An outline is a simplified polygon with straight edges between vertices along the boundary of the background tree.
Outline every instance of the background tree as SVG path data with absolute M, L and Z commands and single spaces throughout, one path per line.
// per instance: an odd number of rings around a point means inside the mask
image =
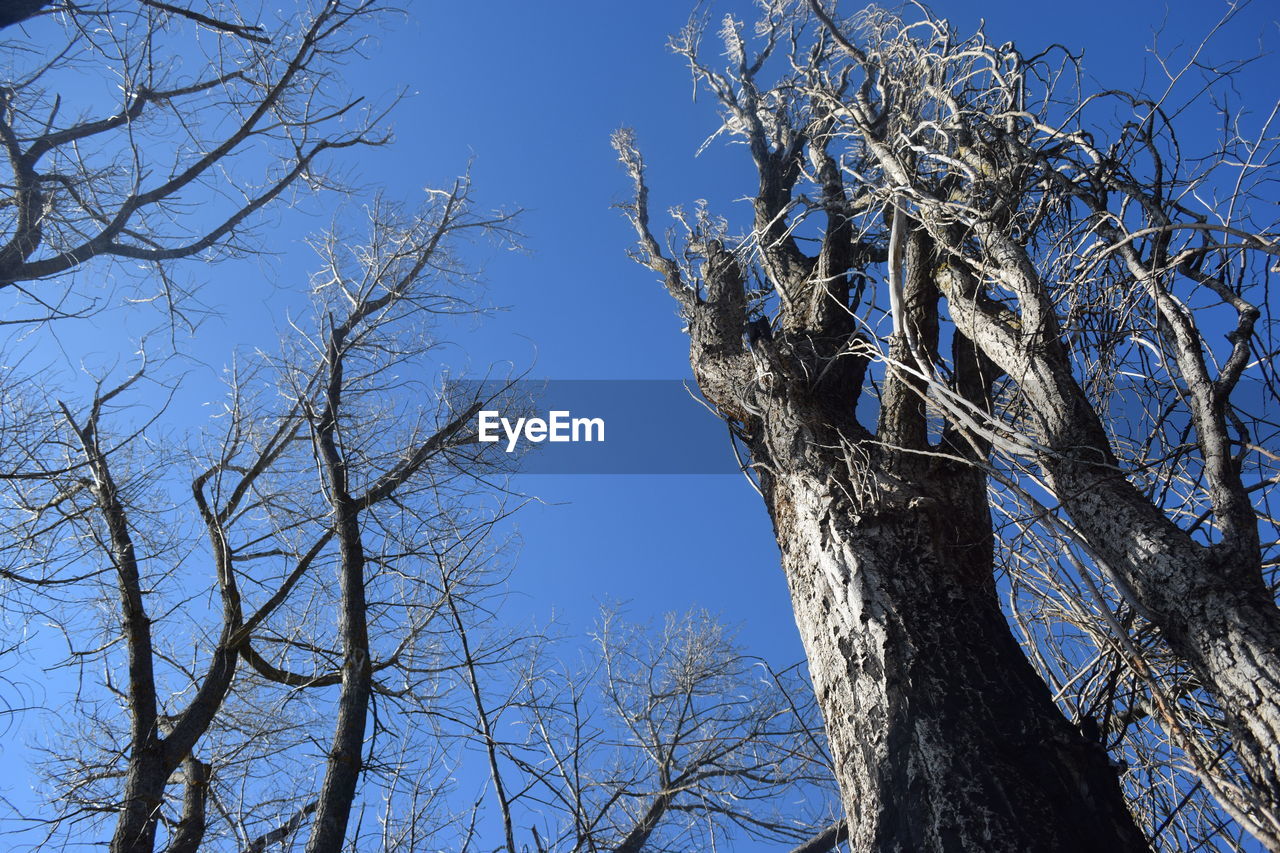
M 1263 293 L 1275 248 L 1273 224 L 1255 219 L 1253 204 L 1272 145 L 1267 123 L 1252 137 L 1232 123 L 1209 160 L 1183 159 L 1168 120 L 1183 105 L 1123 93 L 1093 98 L 1075 88 L 1077 60 L 1062 51 L 1027 58 L 1012 46 L 962 38 L 923 11 L 911 19 L 874 8 L 840 21 L 815 3 L 763 3 L 754 42 L 731 17 L 719 31 L 729 62 L 722 71 L 703 60 L 701 21 L 672 41 L 723 112 L 722 132 L 746 144 L 759 175 L 751 226 L 739 239 L 705 209 L 681 218 L 686 237 L 665 250 L 651 232 L 643 162 L 627 131 L 614 140 L 636 188 L 628 213 L 640 239 L 638 259 L 660 275 L 688 321 L 695 376 L 747 448 L 774 526 L 859 849 L 1120 849 L 1143 846 L 1120 802 L 1096 722 L 1134 760 L 1150 756 L 1126 730 L 1150 713 L 1234 818 L 1275 849 L 1274 594 L 1263 574 L 1273 456 L 1256 447 L 1271 427 L 1229 402 L 1245 370 L 1270 388 L 1269 339 L 1248 293 Z M 997 598 L 989 482 L 1009 519 L 999 553 L 1014 575 L 1015 600 L 1039 602 L 1021 637 L 1060 699 L 1101 664 L 1112 674 L 1070 713 L 1080 730 L 1068 727 L 1008 632 Z M 1138 809 L 1148 836 L 1159 838 L 1198 791 L 1175 781 L 1164 806 Z M 1081 602 L 1066 612 L 1095 655 L 1060 639 L 1061 601 Z M 1121 378 L 1130 372 L 1159 394 L 1136 408 Z M 1054 569 L 1041 569 L 1033 535 L 1048 536 Z M 1225 351 L 1202 331 L 1230 330 Z M 1210 73 L 1209 88 L 1229 83 L 1229 68 Z M 1247 165 L 1226 180 L 1217 166 Z
M 299 190 L 335 186 L 322 169 L 326 151 L 383 144 L 389 136 L 378 126 L 386 111 L 348 93 L 337 70 L 362 52 L 368 24 L 385 10 L 376 2 L 328 2 L 281 12 L 284 20 L 245 22 L 228 6 L 225 21 L 165 3 L 122 1 L 84 7 L 55 4 L 27 27 L 34 37 L 17 28 L 7 29 L 0 115 L 0 194 L 0 286 L 23 293 L 8 321 L 81 315 L 105 303 L 107 282 L 135 281 L 130 297 L 158 299 L 171 311 L 193 310 L 182 280 L 170 272 L 169 261 L 197 256 L 207 260 L 262 248 L 248 234 L 263 208 Z M 109 267 L 97 263 L 90 278 L 76 273 L 94 258 L 125 261 Z M 141 281 L 128 273 L 141 264 L 149 271 Z
M 334 738 L 344 759 L 321 795 L 273 777 L 293 761 L 304 779 L 326 763 L 298 756 L 324 721 L 322 710 L 298 714 L 301 685 L 325 692 L 346 667 L 339 706 L 359 709 L 381 685 L 372 653 L 391 655 L 403 676 L 391 706 L 418 702 L 430 670 L 421 661 L 440 650 L 428 640 L 423 590 L 393 586 L 371 571 L 371 589 L 336 600 L 307 573 L 328 571 L 336 558 L 324 549 L 340 541 L 348 555 L 360 551 L 351 529 L 306 542 L 306 518 L 319 527 L 340 502 L 304 504 L 291 495 L 325 449 L 327 475 L 349 483 L 383 461 L 407 478 L 450 446 L 460 425 L 401 408 L 408 459 L 372 459 L 372 445 L 348 450 L 332 430 L 354 419 L 336 411 L 377 391 L 341 377 L 344 363 L 393 344 L 403 366 L 430 351 L 430 339 L 409 335 L 413 316 L 467 308 L 459 290 L 421 294 L 422 282 L 453 276 L 449 242 L 456 232 L 478 226 L 462 182 L 416 219 L 379 205 L 366 254 L 354 260 L 329 244 L 331 292 L 358 285 L 314 319 L 317 351 L 297 344 L 285 361 L 241 363 L 233 375 L 222 443 L 202 448 L 211 467 L 196 476 L 184 509 L 199 526 L 187 527 L 170 472 L 190 467 L 185 448 L 167 447 L 154 422 L 119 435 L 107 413 L 124 399 L 160 418 L 146 391 L 165 396 L 166 374 L 154 365 L 114 388 L 100 384 L 87 410 L 46 411 L 30 377 L 5 373 L 12 414 L 2 434 L 11 485 L 6 594 L 10 612 L 42 617 L 62 629 L 81 688 L 62 739 L 48 745 L 46 792 L 60 806 L 49 831 L 76 835 L 89 817 L 119 813 L 114 849 L 151 849 L 158 831 L 174 851 L 233 837 L 249 849 L 278 841 L 306 826 L 313 813 L 340 837 L 353 801 L 352 780 L 360 771 L 365 716 L 354 712 Z M 297 202 L 299 191 L 338 187 L 322 170 L 327 150 L 383 144 L 382 112 L 348 91 L 338 70 L 359 55 L 383 7 L 375 3 L 324 3 L 245 21 L 237 8 L 197 9 L 145 0 L 104 4 L 11 4 L 7 36 L 0 128 L 6 174 L 0 226 L 0 285 L 14 295 L 7 323 L 82 316 L 111 304 L 112 291 L 128 283 L 129 302 L 161 300 L 172 323 L 202 309 L 170 262 L 185 258 L 208 260 L 262 250 L 249 230 L 274 201 Z M 446 529 L 478 549 L 488 527 L 454 490 L 457 482 L 438 473 L 433 481 L 437 520 L 461 513 Z M 217 604 L 180 590 L 192 581 L 195 532 L 203 528 L 216 571 Z M 462 609 L 472 600 L 475 563 L 441 566 Z M 393 480 L 346 516 L 381 514 L 388 499 L 404 501 L 405 483 Z M 420 647 L 383 649 L 382 624 L 412 611 L 400 641 Z M 262 382 L 299 383 L 290 408 L 271 399 Z M 372 641 L 323 622 L 326 613 L 343 614 L 342 627 L 373 623 Z M 321 364 L 333 371 L 325 407 L 308 397 L 319 387 Z M 374 772 L 391 779 L 410 761 L 386 758 Z M 242 532 L 260 546 L 233 555 L 231 542 Z M 285 668 L 293 662 L 323 674 L 303 677 Z M 305 661 L 294 658 L 303 636 L 312 640 Z M 365 262 L 359 282 L 340 278 Z M 89 566 L 108 559 L 116 577 Z M 317 438 L 313 454 L 301 453 L 308 435 Z M 123 609 L 98 609 L 115 596 Z M 254 675 L 236 679 L 244 661 Z
M 497 683 L 491 667 L 475 678 L 476 742 L 487 757 L 492 803 L 451 846 L 456 849 L 492 849 L 502 827 L 502 850 L 575 851 L 676 851 L 717 848 L 749 840 L 814 853 L 833 851 L 846 835 L 811 687 L 794 668 L 779 672 L 738 649 L 733 634 L 704 612 L 667 616 L 661 626 L 630 623 L 608 609 L 576 665 L 569 663 L 564 645 L 539 641 L 513 657 L 507 683 Z
M 83 412 L 61 403 L 49 411 L 31 410 L 9 505 L 8 553 L 22 571 L 9 572 L 9 603 L 62 628 L 82 682 L 68 720 L 88 738 L 53 753 L 49 792 L 61 806 L 53 830 L 100 815 L 114 820 L 113 851 L 193 850 L 221 839 L 280 839 L 306 825 L 313 852 L 343 848 L 361 776 L 391 780 L 410 771 L 417 749 L 431 749 L 430 725 L 416 718 L 433 713 L 454 614 L 469 611 L 493 579 L 481 571 L 491 556 L 488 535 L 502 510 L 480 500 L 471 430 L 478 402 L 461 411 L 432 407 L 433 390 L 402 372 L 430 376 L 436 341 L 428 334 L 430 318 L 467 309 L 468 273 L 451 254 L 466 232 L 506 235 L 510 217 L 474 214 L 464 180 L 411 216 L 382 203 L 371 209 L 371 237 L 362 244 L 333 235 L 318 246 L 326 265 L 313 279 L 314 313 L 279 357 L 254 359 L 231 374 L 229 400 L 206 432 L 205 448 L 167 451 L 151 423 L 123 432 L 112 431 L 110 411 L 148 377 L 144 369 L 114 387 L 101 389 Z M 172 472 L 195 464 L 185 497 Z M 373 748 L 379 732 L 400 750 Z M 370 715 L 380 701 L 379 731 L 369 730 Z M 81 620 L 97 611 L 92 630 Z M 327 744 L 317 757 L 309 744 Z

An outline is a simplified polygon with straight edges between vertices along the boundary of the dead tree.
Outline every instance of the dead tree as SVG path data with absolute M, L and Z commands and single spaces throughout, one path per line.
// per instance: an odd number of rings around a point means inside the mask
M 1169 75 L 1168 91 L 1157 99 L 1120 91 L 1089 98 L 1061 83 L 1076 67 L 1072 57 L 1026 59 L 1010 45 L 993 46 L 978 38 L 959 43 L 945 25 L 928 19 L 916 28 L 869 14 L 857 23 L 872 47 L 870 53 L 842 37 L 838 23 L 822 14 L 822 31 L 840 47 L 839 66 L 874 79 L 880 88 L 859 101 L 821 84 L 808 93 L 839 113 L 836 135 L 866 153 L 865 167 L 930 254 L 924 264 L 954 326 L 1007 383 L 993 430 L 1013 439 L 997 449 L 1010 462 L 1000 481 L 1009 492 L 1028 490 L 1060 512 L 1059 541 L 1074 536 L 1097 574 L 1116 590 L 1118 608 L 1154 628 L 1176 661 L 1191 671 L 1191 685 L 1148 687 L 1157 715 L 1226 810 L 1273 850 L 1280 847 L 1280 619 L 1260 532 L 1274 529 L 1264 490 L 1274 483 L 1274 429 L 1263 414 L 1276 389 L 1270 332 L 1259 307 L 1280 250 L 1275 222 L 1257 212 L 1263 167 L 1276 142 L 1268 119 L 1249 135 L 1237 116 L 1204 159 L 1184 154 L 1174 116 L 1196 105 L 1174 99 L 1182 75 L 1207 74 L 1210 90 L 1230 84 L 1231 64 L 1214 69 L 1197 61 L 1203 45 Z M 1198 726 L 1178 714 L 1174 697 L 1189 693 L 1210 699 L 1230 761 L 1196 743 Z M 1124 647 L 1128 631 L 1106 614 L 1123 661 L 1150 683 L 1150 666 Z M 927 355 L 904 357 L 933 392 L 937 380 Z
M 759 176 L 745 237 L 703 209 L 677 214 L 684 236 L 663 246 L 652 227 L 644 163 L 628 130 L 613 140 L 635 188 L 626 210 L 639 238 L 636 259 L 659 275 L 687 321 L 694 375 L 750 454 L 749 468 L 772 516 L 793 603 L 826 723 L 856 850 L 1143 849 L 1146 845 L 1121 797 L 1116 770 L 1087 720 L 1068 723 L 1011 632 L 997 594 L 989 488 L 1042 514 L 1060 547 L 1087 549 L 1068 570 L 1078 588 L 1105 577 L 1095 632 L 1126 671 L 1159 680 L 1129 642 L 1139 619 L 1152 624 L 1176 661 L 1197 675 L 1189 691 L 1219 701 L 1235 758 L 1208 755 L 1222 769 L 1239 766 L 1248 783 L 1217 787 L 1226 809 L 1272 846 L 1275 801 L 1275 605 L 1262 571 L 1257 510 L 1241 471 L 1251 464 L 1268 483 L 1271 463 L 1227 398 L 1252 360 L 1259 377 L 1272 377 L 1247 291 L 1263 286 L 1276 245 L 1270 225 L 1238 222 L 1246 210 L 1195 211 L 1195 192 L 1209 180 L 1177 163 L 1162 104 L 1111 94 L 1132 116 L 1106 144 L 1087 120 L 1095 100 L 1067 90 L 1076 61 L 1059 53 L 1026 59 L 1011 46 L 964 38 L 923 12 L 911 20 L 875 8 L 841 21 L 817 4 L 763 3 L 753 39 L 730 17 L 719 31 L 728 64 L 714 68 L 701 49 L 704 24 L 693 22 L 672 44 L 722 111 L 722 133 L 745 145 Z M 1183 407 L 1185 422 L 1167 414 L 1144 445 L 1120 443 L 1100 416 L 1096 387 L 1142 362 L 1149 382 L 1162 366 L 1167 400 Z M 1237 316 L 1229 350 L 1215 355 L 1180 287 L 1211 296 Z M 1259 143 L 1237 138 L 1223 158 L 1261 164 L 1270 150 L 1265 127 Z M 1160 717 L 1189 754 L 1198 747 L 1176 733 L 1186 722 L 1168 702 Z M 1117 614 L 1104 596 L 1117 589 L 1132 612 Z M 1150 473 L 1163 468 L 1179 474 L 1172 492 Z M 1177 449 L 1166 443 L 1176 422 L 1188 428 Z

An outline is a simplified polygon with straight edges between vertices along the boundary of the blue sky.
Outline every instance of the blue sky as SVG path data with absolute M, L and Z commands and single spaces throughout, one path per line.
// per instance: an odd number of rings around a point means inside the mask
M 613 205 L 629 190 L 608 141 L 618 126 L 634 126 L 649 164 L 655 211 L 704 197 L 725 213 L 754 188 L 754 172 L 743 148 L 714 143 L 697 159 L 694 154 L 719 123 L 709 98 L 694 100 L 688 70 L 663 47 L 666 37 L 684 24 L 692 5 L 683 1 L 490 0 L 486 2 L 418 2 L 380 34 L 369 61 L 350 64 L 352 89 L 388 97 L 402 86 L 410 96 L 394 111 L 395 143 L 336 162 L 359 182 L 411 203 L 421 187 L 445 185 L 471 162 L 476 197 L 491 207 L 523 208 L 524 252 L 477 247 L 495 315 L 451 329 L 448 357 L 456 369 L 508 362 L 533 376 L 560 379 L 670 379 L 688 377 L 687 345 L 673 303 L 650 273 L 626 258 L 632 232 Z M 604 601 L 628 602 L 628 615 L 641 621 L 700 606 L 739 626 L 748 649 L 782 666 L 802 657 L 766 512 L 754 491 L 738 476 L 524 476 L 517 487 L 539 498 L 514 520 L 523 543 L 511 582 L 513 614 L 544 621 L 554 614 L 568 634 L 589 629 Z M 1219 1 L 1079 0 L 1053 8 L 1029 2 L 950 0 L 932 6 L 965 33 L 985 19 L 991 41 L 1013 40 L 1028 54 L 1056 41 L 1083 53 L 1092 88 L 1131 87 L 1152 76 L 1149 50 L 1161 25 L 1167 47 L 1196 41 L 1226 7 Z M 307 255 L 297 241 L 327 217 L 278 215 L 266 237 L 279 256 L 267 262 L 224 264 L 190 273 L 207 284 L 202 297 L 220 316 L 207 322 L 191 347 L 212 368 L 195 370 L 186 391 L 193 420 L 207 384 L 233 347 L 271 346 L 305 279 Z M 1276 4 L 1257 1 L 1217 47 L 1226 57 L 1276 45 Z M 1280 64 L 1271 56 L 1244 76 L 1243 102 L 1275 103 Z M 120 346 L 112 320 L 76 326 L 76 345 L 99 349 L 108 359 Z M 730 2 L 708 7 L 715 18 L 727 11 L 751 18 L 750 3 Z

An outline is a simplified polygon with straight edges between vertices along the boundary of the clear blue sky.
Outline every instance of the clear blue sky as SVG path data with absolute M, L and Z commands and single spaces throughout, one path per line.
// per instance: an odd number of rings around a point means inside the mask
M 663 47 L 667 35 L 682 26 L 692 6 L 683 0 L 626 3 L 613 0 L 489 0 L 485 2 L 417 2 L 381 36 L 369 62 L 351 64 L 353 89 L 385 95 L 402 86 L 412 94 L 394 114 L 395 144 L 342 162 L 363 182 L 411 202 L 415 188 L 444 185 L 472 159 L 476 196 L 487 205 L 524 208 L 525 253 L 476 250 L 486 261 L 489 301 L 505 309 L 483 323 L 462 325 L 451 333 L 454 363 L 479 369 L 504 360 L 539 377 L 604 379 L 679 378 L 688 376 L 687 345 L 672 302 L 651 274 L 627 260 L 632 233 L 611 204 L 626 197 L 627 183 L 608 144 L 611 131 L 624 124 L 635 127 L 649 164 L 655 211 L 704 197 L 725 211 L 754 189 L 754 173 L 743 148 L 714 144 L 697 160 L 693 154 L 719 124 L 709 98 L 693 101 L 689 72 Z M 766 513 L 754 491 L 738 476 L 558 476 L 521 479 L 519 486 L 547 502 L 524 509 L 515 521 L 524 543 L 512 580 L 513 612 L 544 620 L 554 612 L 570 633 L 590 627 L 602 601 L 630 601 L 629 614 L 642 620 L 699 606 L 741 625 L 749 650 L 782 665 L 802 657 Z M 1094 88 L 1131 87 L 1142 81 L 1156 29 L 1165 26 L 1164 46 L 1196 41 L 1226 6 L 1219 0 L 1081 0 L 1053 5 L 1011 0 L 947 0 L 932 7 L 967 33 L 984 17 L 991 41 L 1013 40 L 1028 54 L 1056 41 L 1083 53 Z M 307 255 L 292 241 L 325 221 L 285 216 L 270 238 L 280 258 L 262 267 L 227 264 L 192 273 L 210 282 L 203 299 L 224 315 L 203 327 L 196 349 L 216 368 L 234 346 L 269 346 L 304 278 Z M 1257 1 L 1219 45 L 1220 55 L 1243 55 L 1277 45 L 1277 3 Z M 1280 64 L 1272 56 L 1245 78 L 1242 102 L 1275 103 Z M 77 345 L 100 333 L 102 353 L 118 352 L 118 330 L 102 322 L 79 327 Z M 751 18 L 750 4 L 739 0 L 710 7 L 716 18 L 727 10 Z M 195 416 L 202 374 L 187 382 Z

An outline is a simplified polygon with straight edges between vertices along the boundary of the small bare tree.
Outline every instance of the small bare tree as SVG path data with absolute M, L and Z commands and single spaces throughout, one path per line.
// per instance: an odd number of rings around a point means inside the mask
M 491 809 L 478 802 L 477 813 L 496 817 L 468 820 L 451 847 L 458 849 L 494 849 L 484 826 L 502 826 L 500 850 L 655 852 L 712 849 L 747 839 L 790 846 L 808 853 L 834 851 L 846 835 L 811 687 L 794 668 L 780 672 L 740 651 L 731 633 L 704 612 L 668 617 L 660 627 L 626 623 L 614 611 L 606 611 L 591 644 L 575 666 L 563 660 L 563 651 L 540 640 L 514 656 L 506 686 L 493 683 L 493 672 L 473 678 L 476 724 L 473 737 L 488 760 Z
M 843 20 L 814 0 L 804 4 L 763 2 L 753 41 L 732 17 L 723 23 L 724 69 L 706 60 L 698 21 L 672 42 L 721 109 L 723 134 L 746 144 L 759 176 L 749 232 L 739 239 L 705 210 L 685 216 L 686 239 L 665 248 L 652 232 L 643 162 L 629 131 L 614 139 L 636 191 L 627 210 L 639 238 L 638 260 L 659 274 L 688 319 L 694 375 L 750 452 L 751 471 L 771 512 L 858 849 L 1142 849 L 1101 747 L 1110 746 L 1151 784 L 1125 782 L 1147 835 L 1163 844 L 1187 816 L 1205 816 L 1184 835 L 1188 849 L 1218 836 L 1224 822 L 1196 791 L 1202 784 L 1256 837 L 1278 850 L 1277 629 L 1268 491 L 1274 484 L 1273 428 L 1241 402 L 1246 384 L 1274 399 L 1273 346 L 1259 306 L 1280 249 L 1261 194 L 1275 141 L 1269 118 L 1251 133 L 1232 123 L 1207 160 L 1184 156 L 1172 129 L 1181 77 L 1204 72 L 1213 88 L 1229 84 L 1231 68 L 1173 67 L 1164 97 L 1080 91 L 1077 59 L 1059 50 L 1031 57 L 978 35 L 965 39 L 921 8 L 908 17 L 873 8 Z M 1013 615 L 1028 654 L 1056 690 L 1049 696 L 1010 637 L 997 599 L 995 556 L 1012 577 Z M 1199 778 L 1166 773 L 1170 745 Z M 1078 729 L 1068 726 L 1049 700 L 1063 701 Z M 1228 331 L 1225 347 L 1207 331 Z

